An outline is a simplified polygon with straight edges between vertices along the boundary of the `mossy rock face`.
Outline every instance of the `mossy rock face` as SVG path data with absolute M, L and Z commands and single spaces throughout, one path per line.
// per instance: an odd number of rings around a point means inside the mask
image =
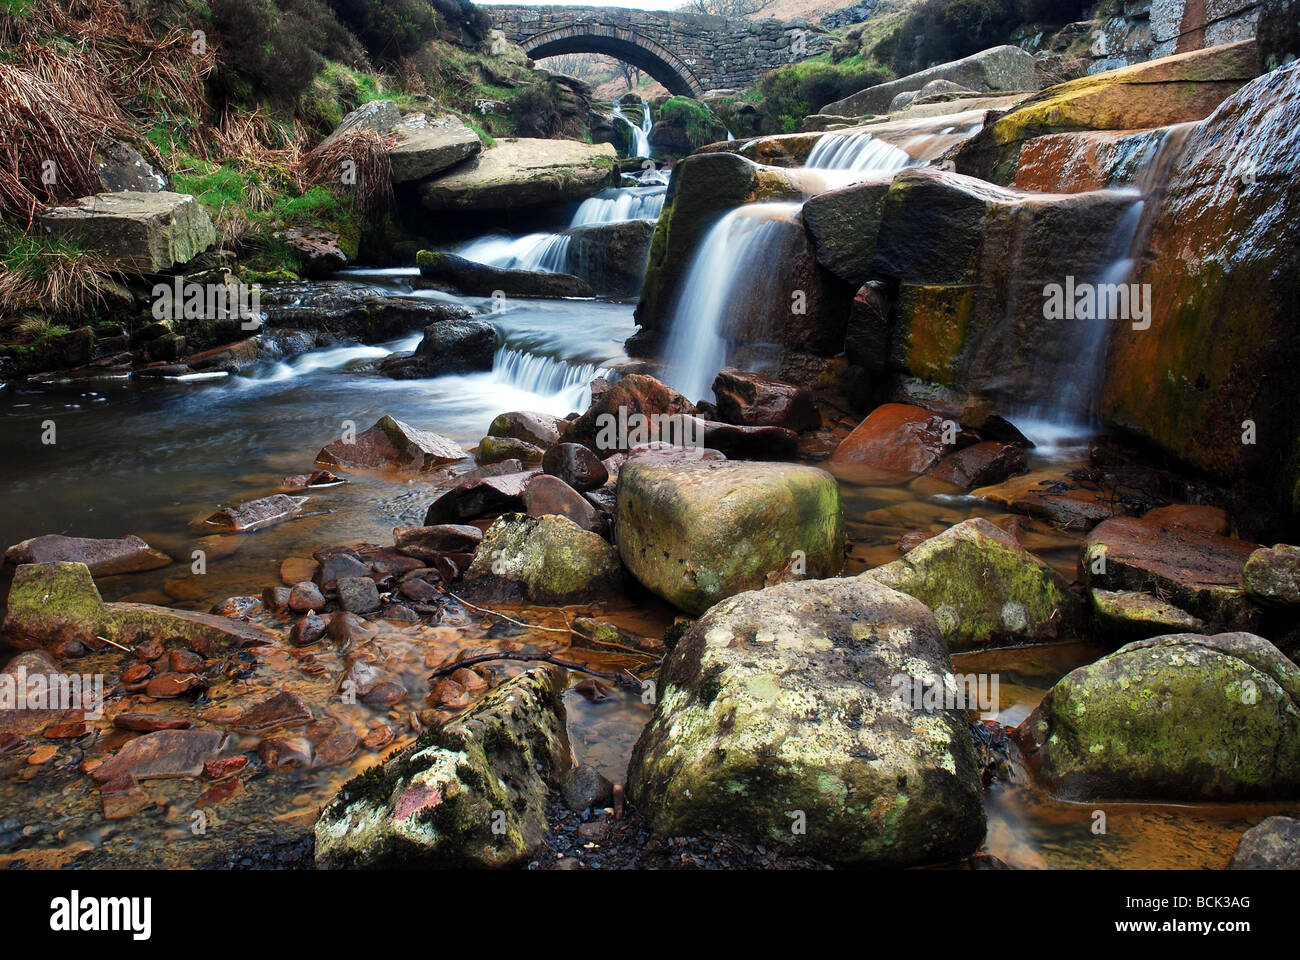
M 1092 611 L 1097 625 L 1106 636 L 1128 641 L 1144 638 L 1154 633 L 1162 634 L 1174 631 L 1201 633 L 1207 628 L 1204 622 L 1172 604 L 1145 593 L 1130 591 L 1110 591 L 1095 589 L 1089 591 Z
M 1150 801 L 1276 799 L 1300 796 L 1300 669 L 1268 641 L 1249 633 L 1209 635 L 1191 634 L 1166 635 L 1132 643 L 1093 664 L 1075 670 L 1057 683 L 1018 731 L 1028 762 L 1059 798 L 1070 800 L 1146 800 Z
M 1157 59 L 1079 78 L 1047 88 L 989 126 L 960 150 L 956 158 L 957 170 L 1006 185 L 1015 178 L 1021 144 L 1034 137 L 1079 130 L 1138 130 L 1203 119 L 1260 72 L 1255 41 L 1248 40 Z
M 415 744 L 344 785 L 321 813 L 315 828 L 317 866 L 325 868 L 364 868 L 406 864 L 448 867 L 502 867 L 520 864 L 542 846 L 548 828 L 544 807 L 548 786 L 571 767 L 562 694 L 567 682 L 565 672 L 549 665 L 527 671 L 499 686 L 463 717 L 423 734 Z
M 1260 77 L 1241 89 L 1189 134 L 1162 193 L 1147 250 L 1132 282 L 1151 284 L 1149 330 L 1116 325 L 1110 343 L 1105 383 L 1100 393 L 1102 416 L 1181 460 L 1219 479 L 1257 485 L 1265 495 L 1253 498 L 1265 522 L 1275 527 L 1278 514 L 1300 517 L 1300 432 L 1295 415 L 1295 375 L 1300 366 L 1300 339 L 1295 336 L 1296 305 L 1300 297 L 1300 127 L 1300 65 L 1291 65 Z
M 1062 578 L 1045 563 L 1022 548 L 1012 536 L 981 517 L 958 524 L 920 544 L 901 559 L 862 574 L 919 599 L 933 610 L 950 651 L 957 652 L 988 646 L 1053 641 L 1072 635 L 1075 620 L 1074 603 Z
M 145 636 L 163 642 L 176 641 L 208 657 L 233 649 L 270 643 L 277 637 L 260 627 L 221 616 L 130 602 L 104 603 L 86 564 L 75 562 L 51 562 L 19 565 L 14 575 L 4 622 L 4 639 L 19 649 L 53 648 L 66 641 L 78 641 L 97 649 L 101 637 L 129 646 Z
M 471 600 L 494 602 L 527 602 L 558 605 L 589 602 L 617 595 L 621 591 L 622 577 L 617 551 L 600 536 L 584 529 L 566 517 L 555 515 L 531 517 L 520 514 L 507 514 L 494 521 L 485 534 L 464 579 L 463 590 Z
M 646 272 L 634 317 L 643 328 L 640 341 L 648 346 L 664 333 L 674 299 L 694 253 L 708 228 L 724 213 L 748 201 L 755 188 L 758 167 L 750 161 L 730 153 L 692 155 L 680 162 L 675 169 L 651 243 Z
M 953 669 L 933 617 L 922 603 L 863 577 L 784 584 L 735 596 L 713 607 L 679 641 L 661 668 L 655 714 L 636 745 L 629 770 L 630 795 L 658 833 L 672 836 L 716 827 L 792 853 L 859 865 L 904 866 L 961 857 L 972 851 L 984 836 L 984 810 L 971 736 L 960 711 L 915 709 L 898 696 L 902 678 L 942 681 Z
M 632 458 L 620 470 L 615 536 L 624 565 L 643 585 L 687 613 L 699 614 L 726 596 L 761 587 L 767 578 L 788 569 L 796 576 L 821 577 L 837 575 L 843 564 L 845 536 L 839 489 L 832 475 L 813 467 L 786 464 L 721 461 L 654 463 Z

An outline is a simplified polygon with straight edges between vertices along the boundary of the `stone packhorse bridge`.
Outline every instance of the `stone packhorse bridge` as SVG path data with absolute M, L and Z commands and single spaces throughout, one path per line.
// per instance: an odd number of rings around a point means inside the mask
M 500 6 L 483 6 L 490 13 L 493 25 L 534 59 L 573 53 L 603 53 L 637 66 L 674 94 L 697 97 L 705 91 L 750 85 L 771 69 L 807 58 L 830 48 L 831 39 L 803 22 L 787 23 L 774 19 L 758 20 L 732 19 L 679 12 L 576 6 Z

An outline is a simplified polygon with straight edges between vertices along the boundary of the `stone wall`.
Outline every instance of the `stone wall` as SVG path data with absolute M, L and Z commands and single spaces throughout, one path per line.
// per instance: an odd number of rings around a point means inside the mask
M 567 53 L 587 52 L 613 55 L 639 66 L 673 92 L 697 97 L 706 91 L 753 85 L 766 71 L 828 51 L 833 40 L 804 21 L 731 19 L 678 12 L 573 6 L 500 6 L 484 7 L 506 39 L 520 46 L 534 59 Z
M 1254 36 L 1259 4 L 1258 0 L 1120 0 L 1113 7 L 1111 16 L 1103 17 L 1105 4 L 1099 5 L 1097 30 L 1089 53 L 1092 60 L 1089 73 L 1097 73 L 1142 61 L 1243 40 Z

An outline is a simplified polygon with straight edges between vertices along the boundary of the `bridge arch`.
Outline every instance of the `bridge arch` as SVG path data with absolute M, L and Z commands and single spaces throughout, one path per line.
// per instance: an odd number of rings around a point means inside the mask
M 604 54 L 636 66 L 665 87 L 672 95 L 699 97 L 706 89 L 690 65 L 657 42 L 631 29 L 606 24 L 581 21 L 540 33 L 521 41 L 520 45 L 526 54 L 534 60 L 566 54 L 581 53 Z

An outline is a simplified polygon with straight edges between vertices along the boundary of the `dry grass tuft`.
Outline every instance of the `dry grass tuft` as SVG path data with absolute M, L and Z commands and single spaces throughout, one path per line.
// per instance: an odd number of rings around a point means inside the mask
M 373 130 L 353 130 L 345 133 L 308 154 L 302 166 L 304 176 L 310 182 L 330 187 L 335 193 L 354 191 L 353 195 L 359 211 L 369 217 L 381 215 L 392 207 L 393 199 L 389 152 L 400 139 L 394 135 L 382 135 Z

